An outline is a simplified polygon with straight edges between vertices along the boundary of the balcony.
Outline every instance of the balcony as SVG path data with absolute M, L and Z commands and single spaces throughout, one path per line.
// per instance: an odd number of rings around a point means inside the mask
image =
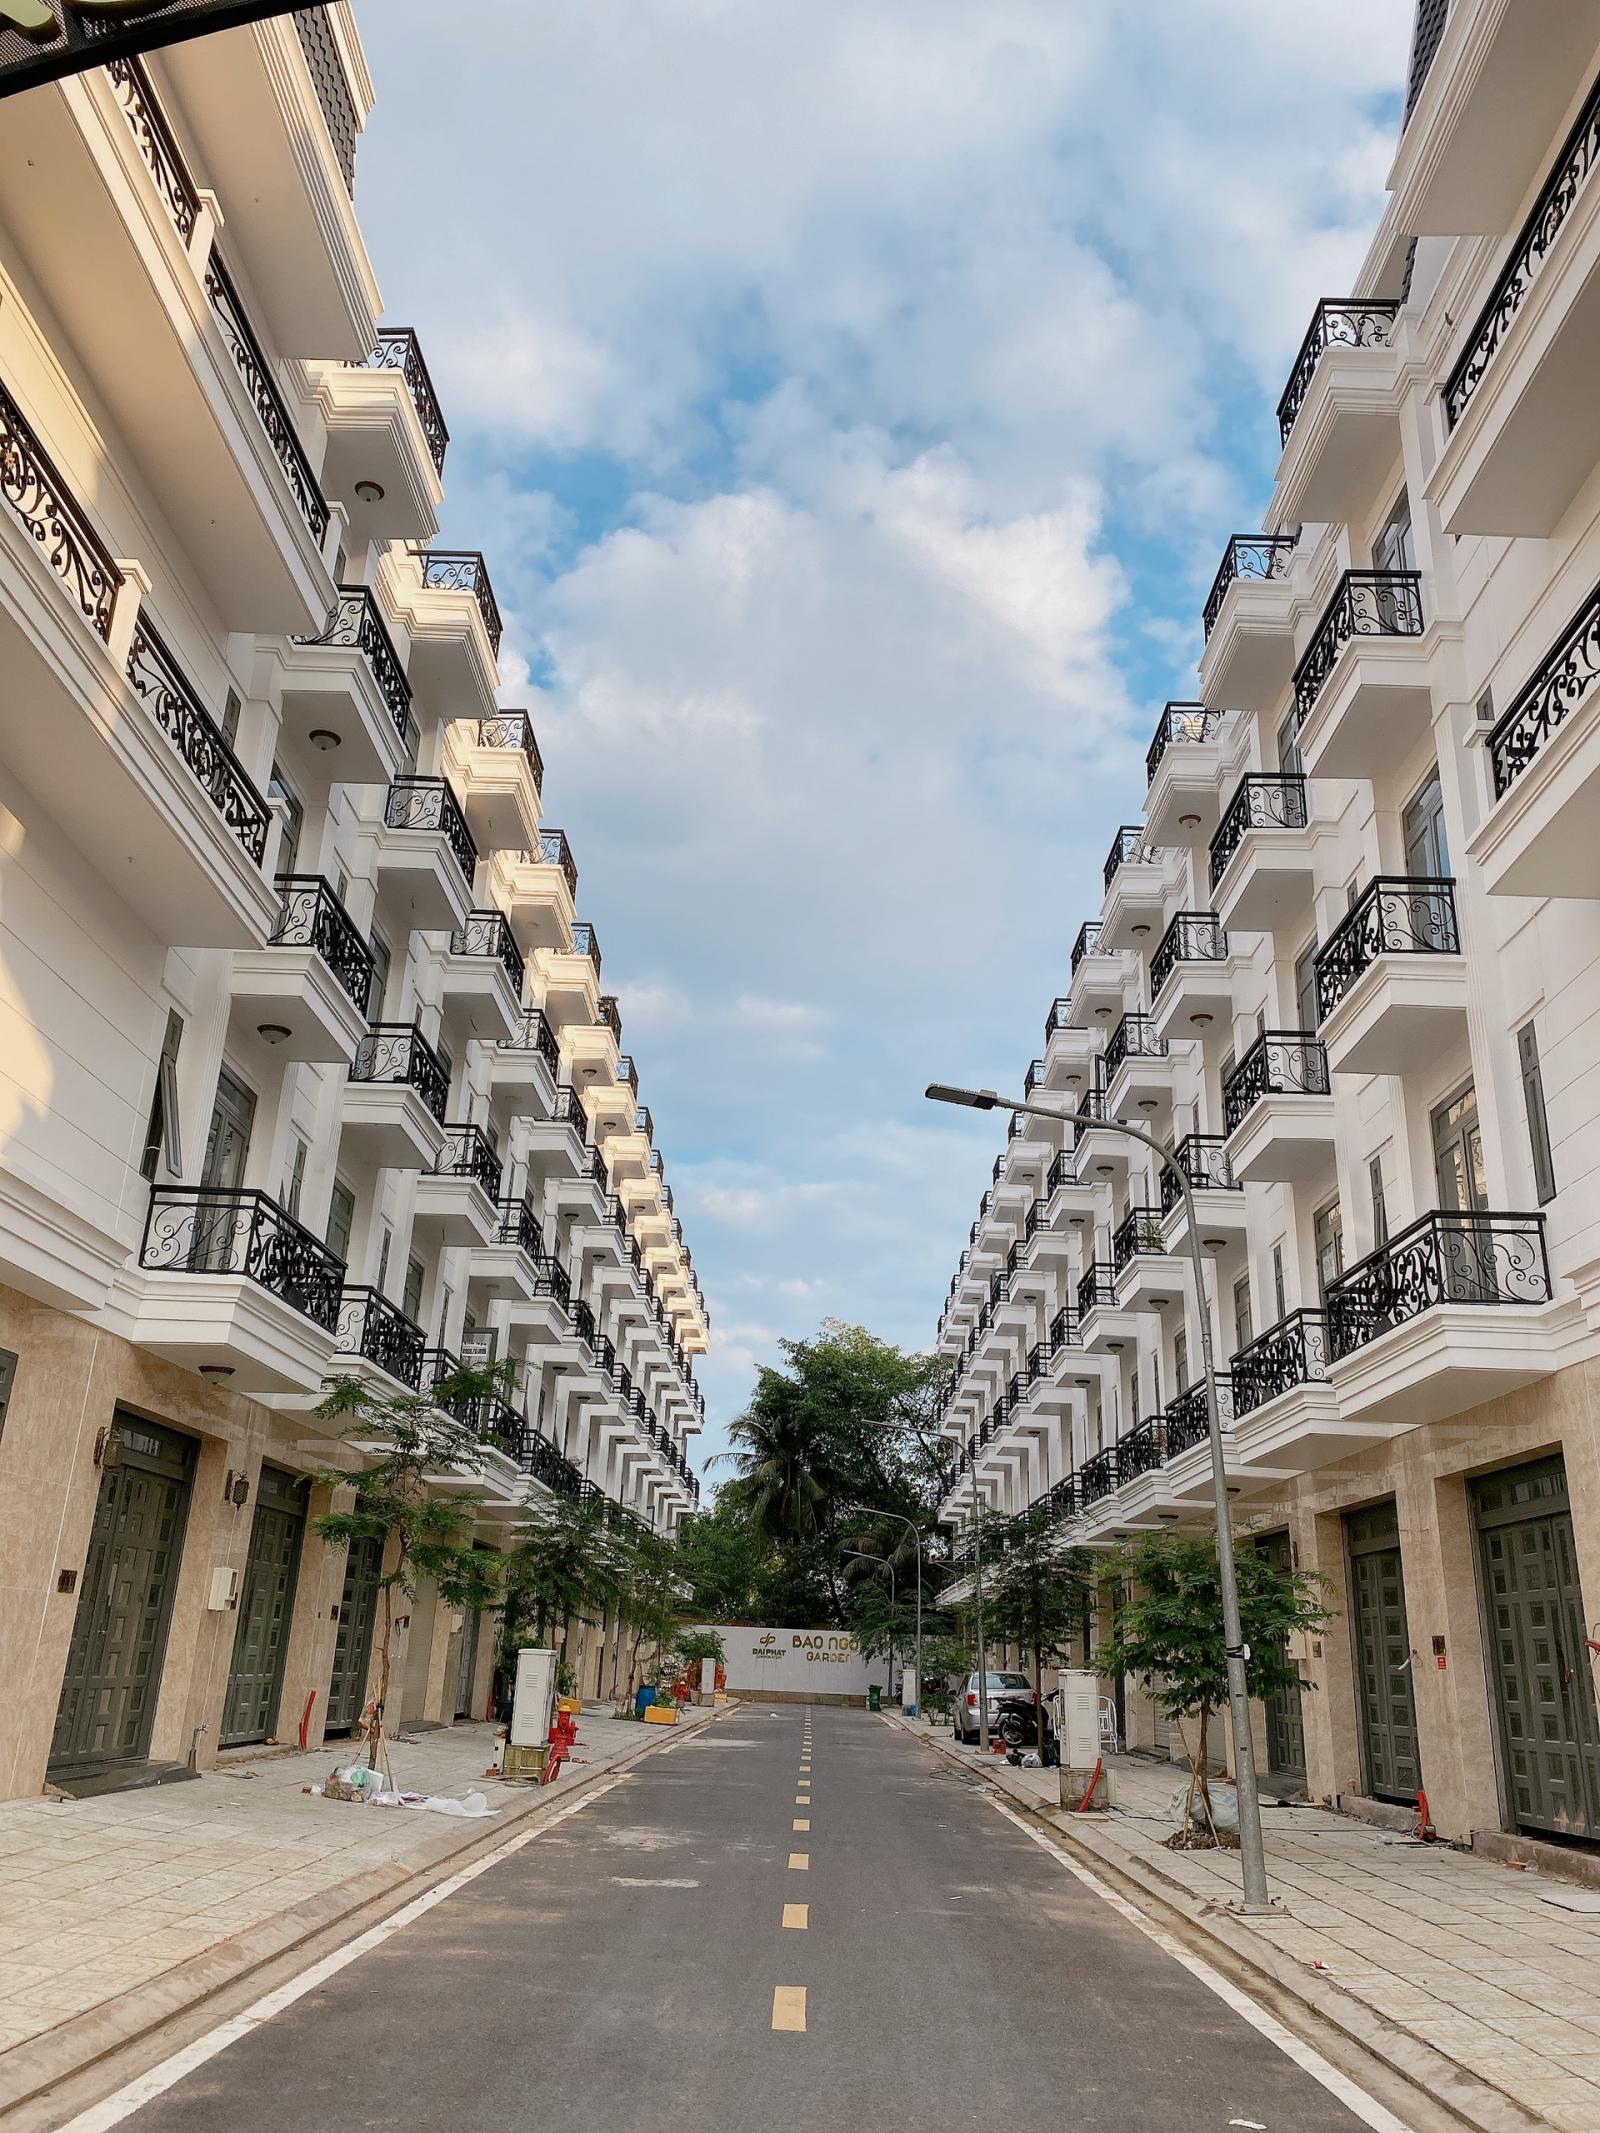
M 1433 717 L 1429 667 L 1435 647 L 1425 628 L 1419 573 L 1363 570 L 1345 572 L 1295 672 L 1296 740 L 1310 776 L 1372 777 L 1397 766 L 1425 735 Z
M 262 1192 L 160 1186 L 153 1188 L 139 1256 L 144 1277 L 132 1336 L 140 1345 L 244 1393 L 310 1393 L 319 1390 L 333 1352 L 345 1266 L 325 1245 Z
M 282 683 L 283 729 L 290 739 L 336 758 L 330 770 L 338 780 L 351 783 L 390 783 L 405 757 L 411 709 L 411 686 L 371 590 L 361 586 L 339 586 L 331 621 L 319 636 L 298 636 Z
M 505 1301 L 529 1303 L 533 1297 L 538 1270 L 544 1264 L 545 1250 L 541 1226 L 525 1196 L 499 1199 L 490 1236 L 482 1246 L 474 1248 L 469 1263 L 469 1287 L 473 1295 L 486 1302 Z
M 425 1336 L 419 1327 L 373 1285 L 345 1285 L 339 1311 L 333 1369 L 348 1373 L 362 1362 L 370 1365 L 395 1385 L 414 1393 L 421 1392 Z
M 444 1247 L 481 1246 L 489 1243 L 498 1229 L 502 1166 L 497 1150 L 482 1129 L 468 1122 L 447 1126 L 444 1145 L 430 1170 L 419 1176 L 415 1189 L 414 1224 L 416 1231 L 434 1236 Z
M 1226 1032 L 1231 1026 L 1236 966 L 1227 932 L 1214 912 L 1182 912 L 1173 917 L 1151 961 L 1152 1025 L 1160 1039 L 1201 1037 L 1216 1023 Z
M 1112 1262 L 1118 1302 L 1122 1310 L 1163 1309 L 1184 1294 L 1184 1277 L 1180 1263 L 1169 1251 L 1160 1218 L 1154 1209 L 1143 1207 L 1132 1209 L 1112 1235 Z
M 1106 895 L 1096 943 L 1097 954 L 1110 950 L 1138 948 L 1161 922 L 1168 878 L 1165 852 L 1148 844 L 1141 825 L 1124 825 L 1118 832 L 1104 867 Z
M 330 882 L 318 875 L 284 875 L 275 882 L 281 905 L 267 947 L 235 954 L 230 989 L 232 1018 L 241 1034 L 272 1043 L 285 1061 L 348 1065 L 366 1029 L 366 1014 L 373 973 L 372 956 Z
M 514 710 L 475 720 L 454 721 L 447 727 L 445 767 L 456 789 L 476 843 L 482 852 L 516 852 L 538 847 L 543 765 L 530 714 L 525 710 Z
M 525 954 L 540 949 L 565 953 L 573 936 L 578 871 L 567 840 L 560 829 L 540 830 L 537 846 L 518 853 L 497 851 L 494 858 L 494 901 L 508 914 Z
M 1085 1091 L 1076 1116 L 1076 1128 L 1071 1158 L 1081 1186 L 1119 1185 L 1128 1173 L 1131 1152 L 1136 1144 L 1117 1128 L 1104 1088 L 1098 1087 Z
M 398 897 L 400 908 L 409 912 L 411 929 L 437 931 L 462 927 L 469 908 L 479 855 L 457 798 L 445 778 L 408 775 L 393 779 L 386 797 L 383 832 L 378 841 L 377 861 L 381 894 Z
M 557 1084 L 549 1118 L 529 1120 L 525 1128 L 529 1167 L 560 1177 L 577 1177 L 588 1161 L 588 1119 L 583 1100 L 577 1089 L 563 1082 Z
M 1600 186 L 1593 181 L 1600 142 L 1600 86 L 1597 81 L 1562 148 L 1444 385 L 1444 411 L 1450 434 L 1426 489 L 1449 532 L 1547 537 L 1556 530 L 1600 453 L 1600 410 L 1594 403 L 1592 354 L 1600 321 Z
M 1091 1032 L 1076 1027 L 1070 1019 L 1070 1000 L 1064 996 L 1055 1000 L 1046 1018 L 1044 1034 L 1045 1051 L 1041 1062 L 1042 1072 L 1037 1086 L 1054 1092 L 1075 1091 L 1087 1083 L 1092 1073 L 1092 1063 L 1099 1047 Z
M 1109 1261 L 1094 1261 L 1088 1266 L 1076 1285 L 1075 1298 L 1078 1344 L 1087 1356 L 1101 1356 L 1119 1352 L 1138 1337 L 1138 1322 L 1133 1312 L 1119 1303 L 1115 1270 Z
M 1229 541 L 1204 610 L 1205 649 L 1201 661 L 1201 690 L 1208 701 L 1264 719 L 1271 717 L 1288 684 L 1294 663 L 1293 628 L 1295 601 L 1291 579 L 1298 544 L 1296 536 L 1236 535 Z
M 1320 1033 L 1333 1072 L 1405 1074 L 1436 1059 L 1466 1034 L 1467 982 L 1457 926 L 1452 880 L 1375 876 L 1317 955 L 1315 967 Z
M 1276 514 L 1281 523 L 1344 524 L 1365 512 L 1399 454 L 1400 362 L 1395 344 L 1399 304 L 1390 300 L 1352 298 L 1319 302 L 1277 411 L 1284 452 L 1279 469 Z
M 1391 1426 L 1345 1417 L 1329 1377 L 1329 1330 L 1326 1312 L 1314 1308 L 1293 1311 L 1234 1356 L 1232 1374 L 1234 1416 L 1229 1463 L 1244 1488 L 1280 1487 L 1287 1479 L 1379 1446 L 1395 1433 Z
M 1120 1114 L 1132 1104 L 1154 1115 L 1171 1102 L 1174 1065 L 1166 1038 L 1160 1034 L 1152 1017 L 1136 1011 L 1125 1014 L 1108 1040 L 1104 1057 L 1106 1115 Z
M 417 336 L 410 328 L 382 329 L 364 363 L 321 362 L 308 366 L 328 434 L 321 475 L 328 494 L 342 504 L 350 524 L 352 548 L 376 541 L 426 542 L 436 532 L 443 493 L 440 478 L 449 437 Z
M 1086 922 L 1080 929 L 1072 948 L 1068 1012 L 1075 1025 L 1087 1029 L 1121 1011 L 1125 978 L 1123 958 L 1107 944 L 1101 944 L 1099 922 Z
M 1223 922 L 1246 932 L 1269 932 L 1310 909 L 1314 892 L 1314 863 L 1305 778 L 1299 774 L 1246 773 L 1233 790 L 1209 847 L 1209 880 Z
M 511 1040 L 522 1026 L 525 965 L 508 920 L 498 909 L 469 910 L 464 923 L 452 932 L 444 961 L 443 988 L 445 1010 L 453 1030 L 499 1045 Z
M 508 1037 L 496 1047 L 491 1067 L 492 1086 L 497 1099 L 506 1094 L 513 1111 L 526 1107 L 524 1099 L 531 1092 L 537 1110 L 547 1115 L 554 1102 L 560 1067 L 559 1047 L 554 1031 L 539 1008 L 525 1008 Z
M 495 717 L 499 682 L 498 659 L 502 628 L 484 557 L 478 552 L 428 549 L 416 557 L 421 576 L 421 595 L 411 594 L 411 669 L 417 686 L 434 706 L 447 707 L 455 716 Z
M 1343 1274 L 1327 1288 L 1328 1366 L 1344 1418 L 1414 1425 L 1462 1413 L 1551 1372 L 1560 1362 L 1548 1321 L 1552 1290 L 1542 1215 L 1439 1211 L 1423 1216 Z
M 1238 1062 L 1223 1088 L 1224 1122 L 1232 1174 L 1240 1184 L 1284 1184 L 1302 1182 L 1328 1170 L 1334 1160 L 1335 1117 L 1327 1055 L 1320 1039 L 1305 1031 L 1269 1031 L 1260 1035 Z
M 1191 1189 L 1202 1246 L 1213 1250 L 1244 1239 L 1247 1225 L 1242 1182 L 1235 1174 L 1226 1144 L 1221 1136 L 1195 1132 L 1179 1141 L 1172 1153 Z M 1164 1164 L 1160 1172 L 1160 1205 L 1165 1249 L 1174 1254 L 1189 1247 L 1188 1228 L 1178 1181 Z
M 415 1024 L 372 1024 L 357 1048 L 343 1095 L 342 1131 L 345 1138 L 357 1142 L 378 1167 L 432 1169 L 445 1142 L 443 1129 L 450 1081 L 445 1063 Z
M 1223 712 L 1208 709 L 1201 703 L 1168 703 L 1164 708 L 1146 758 L 1147 784 L 1144 833 L 1153 847 L 1181 849 L 1205 843 L 1216 826 Z
M 1496 804 L 1468 847 L 1472 858 L 1482 865 L 1490 894 L 1588 898 L 1600 897 L 1600 845 L 1593 831 L 1600 814 L 1600 654 L 1600 591 L 1597 587 L 1494 728 L 1487 743 Z
M 572 1035 L 570 1024 L 589 1030 L 601 1027 L 600 990 L 601 954 L 593 927 L 579 920 L 572 926 L 570 946 L 545 951 L 539 958 L 547 1012 L 561 1028 L 564 1039 Z

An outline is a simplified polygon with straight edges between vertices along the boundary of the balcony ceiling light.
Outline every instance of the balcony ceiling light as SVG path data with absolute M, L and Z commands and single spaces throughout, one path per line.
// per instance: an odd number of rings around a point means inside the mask
M 1196 1012 L 1190 1016 L 1191 1026 L 1199 1028 L 1207 1028 L 1211 1026 L 1214 1018 L 1209 1012 Z
M 1215 1253 L 1221 1252 L 1225 1246 L 1225 1240 L 1220 1238 L 1208 1238 L 1202 1240 L 1205 1249 Z
M 320 752 L 330 752 L 339 748 L 341 744 L 341 737 L 330 729 L 311 729 L 308 738 L 311 745 Z
M 1139 924 L 1132 927 L 1131 931 L 1134 938 L 1138 939 L 1147 938 L 1152 929 L 1148 924 Z
M 267 1044 L 275 1046 L 286 1042 L 292 1033 L 288 1026 L 272 1022 L 265 1022 L 257 1026 L 257 1033 Z
M 363 479 L 355 484 L 355 495 L 362 502 L 372 504 L 382 501 L 386 492 L 382 485 L 370 479 Z
M 217 1364 L 206 1364 L 199 1366 L 199 1374 L 207 1381 L 214 1384 L 224 1384 L 234 1376 L 234 1367 Z
M 1198 814 L 1188 813 L 1180 816 L 1179 821 L 1181 827 L 1199 827 L 1202 819 Z
M 1159 1107 L 1157 1099 L 1139 1099 L 1138 1108 L 1148 1114 L 1154 1113 Z

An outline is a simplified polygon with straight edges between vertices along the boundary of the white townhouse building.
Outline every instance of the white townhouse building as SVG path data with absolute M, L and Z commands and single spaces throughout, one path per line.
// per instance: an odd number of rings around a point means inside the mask
M 485 1447 L 483 1537 L 493 1540 L 542 1492 L 591 1493 L 665 1532 L 698 1496 L 687 1453 L 704 1411 L 692 1368 L 709 1335 L 701 1296 L 562 830 L 546 824 L 534 724 L 498 701 L 500 621 L 483 556 L 436 547 L 448 432 L 414 333 L 378 325 L 379 295 L 352 205 L 354 158 L 372 93 L 348 7 L 334 4 L 205 37 L 9 97 L 0 122 L 0 1796 L 127 1779 L 240 1744 L 349 1729 L 367 1696 L 378 1562 L 317 1541 L 307 1518 L 348 1496 L 349 1453 L 316 1411 L 330 1371 L 424 1392 L 463 1358 L 515 1358 L 518 1396 L 469 1417 Z M 422 1589 L 410 1614 L 392 1722 L 484 1714 L 495 1640 Z M 597 1689 L 616 1625 L 586 1625 L 582 1686 Z
M 1600 7 L 1587 0 L 1421 0 L 1387 208 L 1354 288 L 1318 304 L 1277 411 L 1283 453 L 1262 530 L 1230 539 L 1208 601 L 1195 699 L 1161 711 L 1141 803 L 1110 840 L 1100 913 L 1082 927 L 1026 1088 L 1089 1116 L 1080 1130 L 1017 1121 L 962 1255 L 938 1334 L 951 1368 L 944 1427 L 958 1449 L 953 1518 L 1053 1501 L 1068 1538 L 1091 1546 L 1214 1518 L 1203 1383 L 1188 1310 L 1183 1203 L 1136 1144 L 1095 1126 L 1097 1117 L 1142 1125 L 1176 1153 L 1194 1187 L 1225 1411 L 1231 1516 L 1243 1536 L 1327 1578 L 1336 1620 L 1299 1654 L 1311 1691 L 1257 1712 L 1268 1771 L 1349 1805 L 1427 1799 L 1444 1835 L 1600 1841 L 1600 1021 Z M 1162 1744 L 1148 1704 L 1117 1683 L 1131 1742 Z

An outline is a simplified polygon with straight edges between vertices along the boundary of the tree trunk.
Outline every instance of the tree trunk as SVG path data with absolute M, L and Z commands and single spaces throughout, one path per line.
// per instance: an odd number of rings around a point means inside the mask
M 392 1584 L 386 1582 L 383 1589 L 384 1621 L 380 1655 L 378 1690 L 373 1702 L 373 1711 L 369 1729 L 369 1768 L 376 1771 L 379 1765 L 385 1711 L 391 1676 L 393 1627 Z

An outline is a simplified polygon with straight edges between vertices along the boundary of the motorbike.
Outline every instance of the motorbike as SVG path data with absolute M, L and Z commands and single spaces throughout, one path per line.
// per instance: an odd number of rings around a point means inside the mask
M 1039 1739 L 1039 1727 L 1032 1697 L 1018 1692 L 997 1696 L 992 1726 L 1014 1756 L 1028 1749 L 1039 1749 L 1042 1764 L 1048 1767 L 1057 1763 L 1056 1731 L 1050 1698 L 1043 1699 L 1037 1717 L 1042 1722 L 1043 1740 Z

